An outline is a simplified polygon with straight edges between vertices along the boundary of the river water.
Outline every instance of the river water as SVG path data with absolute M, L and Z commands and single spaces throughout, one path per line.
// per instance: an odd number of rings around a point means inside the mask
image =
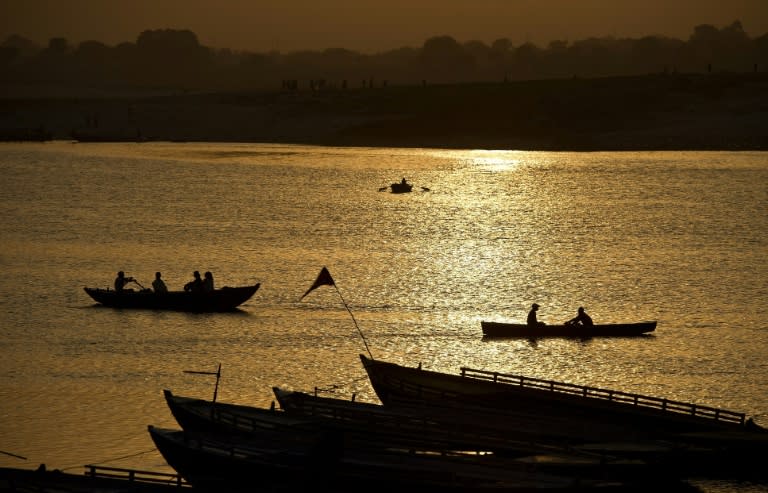
M 161 394 L 166 387 L 181 395 L 211 398 L 215 379 L 185 371 L 213 371 L 222 364 L 219 400 L 266 406 L 273 401 L 271 387 L 330 390 L 337 397 L 376 401 L 358 357 L 368 347 L 374 358 L 453 373 L 466 366 L 664 397 L 743 412 L 768 427 L 768 259 L 768 152 L 666 152 L 572 153 L 185 143 L 95 144 L 54 143 L 0 144 L 0 466 L 56 468 L 80 472 L 85 463 L 168 471 L 146 432 L 147 424 L 176 427 Z M 148 287 L 159 269 L 171 289 L 180 289 L 194 270 L 213 272 L 218 286 L 261 283 L 261 290 L 235 314 L 197 314 L 114 310 L 95 306 L 83 286 L 109 287 L 119 269 Z M 596 322 L 659 321 L 652 337 L 578 340 L 486 340 L 481 335 L 480 320 L 523 321 L 532 302 L 540 304 L 539 319 L 553 324 L 571 318 L 582 305 Z M 327 266 L 339 290 L 324 285 L 300 300 L 323 266 Z M 411 194 L 392 194 L 380 189 L 404 177 L 416 185 Z M 739 484 L 740 492 L 761 486 Z

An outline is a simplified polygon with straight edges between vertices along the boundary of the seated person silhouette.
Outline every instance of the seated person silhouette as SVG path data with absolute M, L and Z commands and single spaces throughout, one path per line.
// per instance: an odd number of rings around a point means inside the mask
M 123 271 L 119 271 L 116 278 L 114 282 L 114 287 L 115 291 L 119 292 L 123 291 L 125 285 L 130 282 L 134 282 L 136 280 L 132 277 L 126 277 Z
M 583 307 L 579 307 L 577 316 L 570 320 L 566 322 L 566 325 L 573 325 L 594 326 L 593 321 L 591 317 L 586 313 Z
M 155 279 L 152 283 L 153 288 L 155 293 L 167 293 L 168 291 L 167 286 L 161 278 L 161 273 L 156 271 Z
M 200 271 L 194 271 L 193 275 L 194 279 L 184 285 L 184 291 L 193 292 L 201 292 L 203 289 L 203 281 L 199 272 Z
M 540 305 L 533 303 L 527 317 L 527 325 L 530 327 L 543 326 L 546 324 L 537 320 L 537 311 Z

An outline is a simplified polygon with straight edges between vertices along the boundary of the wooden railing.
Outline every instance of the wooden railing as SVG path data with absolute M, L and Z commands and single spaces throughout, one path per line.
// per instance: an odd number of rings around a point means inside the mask
M 190 487 L 178 474 L 157 472 L 93 465 L 85 465 L 85 476 L 96 478 L 114 479 L 119 480 L 141 483 L 160 484 L 182 488 Z
M 527 388 L 598 400 L 602 400 L 662 411 L 670 413 L 744 425 L 746 420 L 746 414 L 722 409 L 667 399 L 628 393 L 617 391 L 547 380 L 462 367 L 461 372 L 462 377 Z

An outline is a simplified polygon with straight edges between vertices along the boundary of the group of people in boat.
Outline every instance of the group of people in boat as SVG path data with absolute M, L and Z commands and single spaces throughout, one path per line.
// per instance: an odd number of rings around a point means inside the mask
M 201 278 L 199 271 L 194 271 L 193 276 L 193 280 L 189 282 L 184 285 L 184 291 L 193 292 L 208 292 L 214 290 L 214 280 L 211 272 L 207 270 L 204 274 L 204 278 Z
M 573 325 L 590 326 L 594 325 L 592 318 L 588 315 L 583 307 L 579 307 L 577 311 L 577 316 L 565 322 L 565 325 Z M 537 320 L 537 312 L 539 308 L 539 304 L 533 303 L 527 317 L 527 326 L 542 326 L 546 323 Z
M 184 291 L 191 292 L 209 292 L 215 290 L 213 274 L 209 271 L 206 271 L 203 278 L 198 271 L 194 271 L 192 280 L 184 285 Z M 125 275 L 124 271 L 119 271 L 114 282 L 114 289 L 119 292 L 123 291 L 126 285 L 132 282 L 138 283 L 135 278 Z M 167 293 L 168 289 L 162 277 L 161 272 L 155 272 L 155 278 L 152 283 L 152 290 L 156 293 Z

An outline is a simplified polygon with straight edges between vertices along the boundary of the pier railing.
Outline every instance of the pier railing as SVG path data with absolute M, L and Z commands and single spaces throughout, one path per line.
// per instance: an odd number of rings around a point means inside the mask
M 542 379 L 462 367 L 461 376 L 463 377 L 522 387 L 573 396 L 624 404 L 676 414 L 744 425 L 746 420 L 746 415 L 728 410 L 667 399 L 598 388 Z

